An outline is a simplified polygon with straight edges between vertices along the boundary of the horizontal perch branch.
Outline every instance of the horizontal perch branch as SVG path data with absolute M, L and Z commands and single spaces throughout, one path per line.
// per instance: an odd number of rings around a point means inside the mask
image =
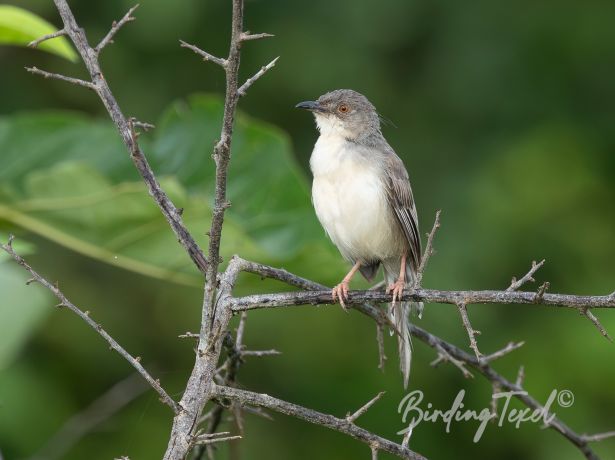
M 470 354 L 415 325 L 410 325 L 412 335 L 436 350 L 439 357 L 437 361 L 448 361 L 461 370 L 466 378 L 471 376 L 466 366 L 473 368 L 491 382 L 494 387 L 514 392 L 514 397 L 531 409 L 540 410 L 544 407 L 522 387 L 523 375 L 522 368 L 514 384 L 489 366 L 491 362 L 508 354 L 523 345 L 510 343 L 503 349 L 479 358 Z M 234 312 L 263 308 L 310 304 L 332 304 L 331 291 L 320 284 L 298 276 L 288 271 L 241 259 L 235 257 L 234 262 L 244 271 L 264 277 L 278 280 L 293 286 L 308 290 L 277 294 L 264 294 L 230 299 Z M 459 305 L 466 300 L 470 303 L 535 304 L 537 293 L 532 292 L 504 291 L 445 291 L 418 289 L 404 295 L 403 300 L 411 300 Z M 590 308 L 615 308 L 615 292 L 607 296 L 579 296 L 560 294 L 545 294 L 538 298 L 540 305 L 574 308 L 583 312 Z M 386 315 L 373 302 L 389 302 L 391 296 L 379 291 L 351 291 L 348 302 L 353 308 L 370 317 L 380 326 L 389 326 Z M 614 436 L 612 432 L 590 435 L 579 435 L 557 417 L 553 417 L 549 425 L 576 446 L 588 460 L 597 460 L 598 456 L 592 450 L 588 443 L 603 440 Z
M 407 301 L 448 304 L 517 304 L 538 305 L 582 310 L 586 308 L 615 308 L 615 298 L 613 294 L 601 296 L 592 296 L 561 294 L 544 294 L 541 298 L 537 298 L 537 292 L 519 291 L 497 291 L 493 290 L 471 291 L 455 291 L 424 289 L 418 289 L 405 292 L 400 300 Z M 235 298 L 233 302 L 233 311 L 241 311 L 262 308 L 282 307 L 312 304 L 334 304 L 330 289 L 320 291 L 298 292 L 288 292 L 268 294 L 258 294 Z M 346 304 L 355 305 L 367 302 L 391 302 L 391 296 L 383 291 L 366 290 L 368 291 L 350 291 Z

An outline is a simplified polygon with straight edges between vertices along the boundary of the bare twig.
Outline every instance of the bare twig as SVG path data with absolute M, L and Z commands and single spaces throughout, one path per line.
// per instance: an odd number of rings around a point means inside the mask
M 261 68 L 258 72 L 248 79 L 246 81 L 238 90 L 238 95 L 241 97 L 245 96 L 248 89 L 261 77 L 269 70 L 274 67 L 279 58 L 279 55 L 269 63 Z
M 13 237 L 11 236 L 7 244 L 0 244 L 0 248 L 10 255 L 16 262 L 29 272 L 33 279 L 46 288 L 60 301 L 58 308 L 66 307 L 78 316 L 100 335 L 109 345 L 112 349 L 116 351 L 138 371 L 141 375 L 160 396 L 162 402 L 171 407 L 175 413 L 179 413 L 180 407 L 167 393 L 162 387 L 157 379 L 154 379 L 140 363 L 139 357 L 134 357 L 129 353 L 111 336 L 104 330 L 100 324 L 96 322 L 90 317 L 89 312 L 84 312 L 72 303 L 67 298 L 56 285 L 49 282 L 39 274 L 20 256 L 13 250 L 12 245 Z
M 218 435 L 224 434 L 228 434 L 228 431 L 223 433 L 218 433 L 198 435 L 193 438 L 193 445 L 208 445 L 221 442 L 224 442 L 241 439 L 243 437 L 239 435 L 221 437 Z
M 186 332 L 186 333 L 179 335 L 178 334 L 178 338 L 184 338 L 197 339 L 200 337 L 198 333 Z
M 437 210 L 433 226 L 431 232 L 427 235 L 428 239 L 424 253 L 422 257 L 420 265 L 415 276 L 415 289 L 420 287 L 422 283 L 422 278 L 428 262 L 434 251 L 433 246 L 433 242 L 435 235 L 437 231 L 440 227 L 440 220 L 441 210 Z
M 130 117 L 128 121 L 132 128 L 139 128 L 143 130 L 145 132 L 147 132 L 155 128 L 155 125 L 149 123 L 143 122 L 140 121 L 133 117 Z
M 491 413 L 493 417 L 490 421 L 495 421 L 495 420 L 498 415 L 498 401 L 496 397 L 496 395 L 500 394 L 502 389 L 501 388 L 498 382 L 496 381 L 497 382 L 492 382 L 492 388 L 491 409 Z
M 67 82 L 76 85 L 80 86 L 96 91 L 96 88 L 94 84 L 88 81 L 70 77 L 55 73 L 51 73 L 37 68 L 38 67 L 24 67 L 28 72 L 48 78 L 55 79 Z
M 231 399 L 236 401 L 243 405 L 247 404 L 271 409 L 277 412 L 295 417 L 311 423 L 335 430 L 348 435 L 375 448 L 398 456 L 405 459 L 424 459 L 424 457 L 398 444 L 376 435 L 349 422 L 345 419 L 322 413 L 266 395 L 224 386 L 216 386 L 215 393 L 220 397 Z
M 372 455 L 372 460 L 378 460 L 378 447 L 374 445 L 370 446 L 370 447 Z
M 245 350 L 241 351 L 241 357 L 248 356 L 260 357 L 267 356 L 271 356 L 280 355 L 283 353 L 279 351 L 274 349 L 269 349 L 271 350 Z
M 49 34 L 47 34 L 39 38 L 28 43 L 28 47 L 34 48 L 38 47 L 39 44 L 43 42 L 57 37 L 63 36 L 67 35 L 65 29 L 61 29 L 57 31 Z
M 137 4 L 128 10 L 129 11 L 124 15 L 120 21 L 114 21 L 111 28 L 107 34 L 99 43 L 94 49 L 95 53 L 99 54 L 108 44 L 113 43 L 113 38 L 118 31 L 127 23 L 135 20 L 136 18 L 131 14 L 140 6 Z
M 516 379 L 515 384 L 515 385 L 520 386 L 522 386 L 524 382 L 525 376 L 524 366 L 522 364 L 519 368 Z
M 386 392 L 382 391 L 377 394 L 377 395 L 356 411 L 352 414 L 348 413 L 345 418 L 348 423 L 353 423 L 361 416 L 367 412 Z
M 605 338 L 611 342 L 613 341 L 602 324 L 600 322 L 596 316 L 592 313 L 588 306 L 580 309 L 580 314 L 584 316 L 589 319 Z
M 470 342 L 470 347 L 474 352 L 476 357 L 480 360 L 482 356 L 482 354 L 479 350 L 477 345 L 476 336 L 480 334 L 480 331 L 475 330 L 472 326 L 470 322 L 467 310 L 466 304 L 463 302 L 459 302 L 457 305 L 462 321 L 464 327 L 468 335 Z
M 538 288 L 535 299 L 535 303 L 539 303 L 544 296 L 545 292 L 549 289 L 550 285 L 550 283 L 546 281 Z
M 257 40 L 267 38 L 271 38 L 275 36 L 275 35 L 268 33 L 261 33 L 253 34 L 248 31 L 242 32 L 240 40 L 242 41 L 246 41 Z
M 191 50 L 202 57 L 204 61 L 209 61 L 214 63 L 224 68 L 228 67 L 227 66 L 227 60 L 219 58 L 207 52 L 202 50 L 194 45 L 188 43 L 180 39 L 180 46 Z
M 615 437 L 615 431 L 609 431 L 611 432 L 597 433 L 599 434 L 589 435 L 583 435 L 581 436 L 584 441 L 589 442 L 598 442 L 606 439 Z
M 411 425 L 407 427 L 407 430 L 403 438 L 401 446 L 408 449 L 410 439 L 412 435 L 413 431 L 414 425 Z
M 379 360 L 378 368 L 382 371 L 384 371 L 386 359 L 387 359 L 385 352 L 384 342 L 383 325 L 377 322 L 376 327 L 376 336 L 378 348 L 378 352 Z
M 502 357 L 511 352 L 523 346 L 526 343 L 522 341 L 517 343 L 511 342 L 507 344 L 504 348 L 493 353 L 482 357 L 482 360 L 487 363 L 491 362 Z
M 532 261 L 532 265 L 530 269 L 522 278 L 517 281 L 515 277 L 512 278 L 511 285 L 505 290 L 508 292 L 516 291 L 517 290 L 526 283 L 535 281 L 533 277 L 534 273 L 539 269 L 540 269 L 545 262 L 545 258 L 536 264 L 536 261 Z

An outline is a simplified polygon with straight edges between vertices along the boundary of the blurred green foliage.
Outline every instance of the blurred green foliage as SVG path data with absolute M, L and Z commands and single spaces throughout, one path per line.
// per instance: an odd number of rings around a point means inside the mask
M 230 189 L 231 203 L 223 240 L 225 260 L 235 251 L 331 285 L 344 275 L 344 266 L 318 226 L 310 206 L 306 172 L 294 163 L 288 132 L 299 164 L 305 167 L 316 134 L 311 119 L 291 106 L 337 87 L 350 87 L 365 93 L 398 128 L 384 127 L 384 133 L 409 168 L 424 232 L 429 228 L 436 209 L 443 209 L 442 225 L 424 285 L 441 288 L 503 288 L 528 269 L 532 259 L 548 259 L 536 279 L 550 281 L 553 292 L 600 294 L 615 290 L 615 185 L 615 79 L 615 3 L 599 2 L 474 2 L 386 0 L 375 2 L 353 0 L 296 2 L 254 0 L 246 3 L 246 29 L 277 34 L 274 39 L 244 45 L 241 76 L 247 77 L 279 54 L 279 64 L 253 87 L 240 104 L 243 110 L 280 128 L 241 115 L 234 144 Z M 25 64 L 83 78 L 83 68 L 33 50 L 2 46 L 0 56 L 0 216 L 0 237 L 11 231 L 32 244 L 28 258 L 132 352 L 140 357 L 178 398 L 193 363 L 192 344 L 175 337 L 198 326 L 201 291 L 190 286 L 194 272 L 152 204 L 98 100 L 84 89 L 25 74 Z M 184 207 L 187 224 L 202 243 L 211 201 L 213 165 L 209 155 L 220 126 L 220 101 L 212 96 L 186 96 L 196 91 L 223 93 L 222 72 L 177 46 L 180 38 L 223 56 L 228 45 L 229 2 L 143 0 L 136 21 L 123 29 L 101 57 L 105 75 L 126 113 L 157 125 L 155 132 L 141 136 L 145 151 L 172 197 Z M 39 286 L 24 287 L 25 274 L 3 261 L 0 266 L 0 449 L 8 460 L 35 454 L 69 417 L 132 371 L 75 317 L 51 308 L 54 302 Z M 378 372 L 374 325 L 357 314 L 343 314 L 338 308 L 305 308 L 250 313 L 245 341 L 253 349 L 279 348 L 283 356 L 248 360 L 240 374 L 243 386 L 340 415 L 357 408 L 383 388 L 388 394 L 359 421 L 364 426 L 392 438 L 402 425 L 396 407 L 403 394 L 393 339 L 387 338 L 388 365 L 385 374 Z M 471 306 L 469 311 L 483 351 L 492 351 L 512 340 L 525 340 L 526 346 L 496 364 L 496 368 L 512 378 L 521 364 L 525 365 L 527 388 L 542 402 L 554 388 L 574 391 L 576 404 L 557 413 L 580 433 L 614 429 L 614 350 L 588 322 L 573 312 L 531 307 Z M 577 459 L 579 453 L 557 434 L 529 424 L 520 428 L 488 426 L 480 444 L 471 443 L 477 423 L 453 424 L 450 435 L 440 423 L 418 426 L 410 446 L 430 458 Z M 166 445 L 171 415 L 150 391 L 80 441 L 66 458 L 158 458 Z M 342 459 L 369 458 L 366 447 L 335 433 L 278 415 L 273 422 L 248 416 L 245 438 L 235 446 L 243 458 Z M 460 389 L 466 389 L 466 407 L 486 408 L 492 390 L 480 377 L 467 381 L 451 366 L 429 367 L 434 352 L 416 342 L 411 387 L 421 389 L 434 408 L 447 409 Z M 91 2 L 76 0 L 70 3 L 93 44 L 132 6 L 128 1 Z M 454 343 L 468 345 L 456 311 L 448 306 L 428 305 L 420 325 Z M 60 25 L 52 1 L 26 0 L 13 2 Z M 287 287 L 244 275 L 238 293 L 266 292 Z M 615 440 L 595 445 L 604 459 L 613 457 Z M 607 311 L 596 313 L 613 334 L 614 316 Z

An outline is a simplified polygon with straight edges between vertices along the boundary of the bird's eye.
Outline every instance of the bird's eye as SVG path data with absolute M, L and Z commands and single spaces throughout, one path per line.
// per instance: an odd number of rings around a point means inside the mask
M 338 111 L 341 113 L 347 113 L 349 111 L 349 107 L 345 104 L 340 104 L 338 107 Z

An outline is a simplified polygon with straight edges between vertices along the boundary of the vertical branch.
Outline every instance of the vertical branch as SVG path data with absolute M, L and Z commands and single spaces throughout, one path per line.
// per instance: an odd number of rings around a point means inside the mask
M 220 244 L 225 211 L 230 205 L 226 196 L 228 168 L 230 160 L 232 135 L 236 108 L 238 99 L 238 76 L 243 27 L 243 0 L 233 0 L 231 41 L 228 57 L 225 62 L 224 67 L 226 78 L 226 90 L 222 129 L 220 138 L 214 148 L 213 156 L 216 166 L 216 177 L 214 205 L 209 235 L 208 258 L 209 262 L 206 274 L 206 282 L 203 306 L 199 348 L 200 352 L 207 344 L 206 336 L 212 320 L 218 269 L 220 262 Z
M 164 459 L 169 460 L 184 459 L 194 444 L 194 434 L 198 427 L 198 421 L 204 406 L 214 395 L 216 371 L 224 338 L 233 313 L 231 306 L 231 290 L 239 273 L 243 268 L 244 260 L 232 258 L 224 274 L 218 274 L 220 262 L 220 247 L 225 211 L 231 205 L 227 198 L 227 178 L 231 152 L 231 144 L 237 103 L 240 96 L 238 78 L 241 44 L 246 38 L 243 28 L 243 0 L 232 0 L 232 21 L 229 53 L 226 59 L 218 58 L 182 41 L 182 46 L 191 49 L 205 59 L 220 65 L 225 70 L 226 88 L 222 128 L 220 138 L 214 147 L 213 156 L 216 168 L 214 204 L 211 225 L 209 231 L 208 260 L 196 361 L 180 404 L 184 410 L 174 418 L 169 444 Z M 265 38 L 268 34 L 261 34 L 252 38 Z M 250 82 L 248 86 L 265 72 L 264 70 Z

